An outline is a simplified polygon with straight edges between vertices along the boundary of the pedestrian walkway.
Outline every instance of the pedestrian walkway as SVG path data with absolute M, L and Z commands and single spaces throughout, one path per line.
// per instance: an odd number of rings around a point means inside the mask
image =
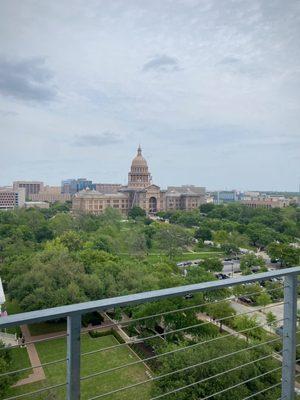
M 20 380 L 14 385 L 15 387 L 24 385 L 40 381 L 45 379 L 46 377 L 44 372 L 43 367 L 36 367 L 38 368 L 33 368 L 32 371 L 28 377 Z M 40 365 L 41 363 L 39 356 L 34 343 L 31 343 L 26 345 L 27 351 L 30 361 L 32 367 L 34 367 Z M 36 338 L 33 339 L 30 333 L 29 329 L 27 325 L 21 325 L 21 329 L 24 339 L 25 337 L 25 342 L 30 342 Z

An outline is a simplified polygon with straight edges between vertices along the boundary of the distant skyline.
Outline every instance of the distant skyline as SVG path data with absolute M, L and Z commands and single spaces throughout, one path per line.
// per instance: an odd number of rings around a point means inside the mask
M 62 179 L 85 177 L 97 182 L 126 183 L 131 161 L 140 142 L 155 184 L 162 186 L 192 184 L 218 190 L 222 189 L 298 191 L 300 178 L 300 2 L 296 0 L 285 2 L 278 0 L 154 0 L 150 2 L 133 0 L 36 2 L 32 0 L 5 0 L 1 2 L 0 25 L 0 186 L 10 184 L 15 180 L 41 180 L 48 184 L 59 185 Z

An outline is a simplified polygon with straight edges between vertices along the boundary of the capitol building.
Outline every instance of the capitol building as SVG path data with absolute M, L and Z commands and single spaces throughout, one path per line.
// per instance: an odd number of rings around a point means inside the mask
M 178 187 L 170 186 L 165 191 L 153 183 L 146 159 L 143 157 L 140 145 L 137 150 L 137 154 L 132 161 L 130 171 L 128 174 L 128 182 L 127 186 L 115 184 L 96 184 L 96 190 L 85 189 L 75 194 L 73 198 L 73 211 L 86 213 L 101 214 L 108 206 L 120 210 L 122 214 L 127 215 L 128 211 L 134 206 L 138 206 L 147 212 L 147 214 L 154 214 L 159 211 L 180 210 L 185 210 L 189 211 L 197 208 L 205 202 L 205 188 L 191 185 L 186 185 Z

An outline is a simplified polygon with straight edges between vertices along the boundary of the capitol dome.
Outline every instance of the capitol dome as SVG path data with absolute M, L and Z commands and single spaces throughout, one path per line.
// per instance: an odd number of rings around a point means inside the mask
M 143 167 L 147 168 L 148 167 L 147 162 L 143 156 L 142 155 L 142 151 L 141 146 L 139 146 L 137 151 L 137 155 L 136 156 L 132 161 L 131 167 Z
M 131 168 L 129 173 L 128 176 L 128 187 L 131 188 L 141 189 L 146 187 L 150 185 L 151 183 L 151 176 L 148 170 L 148 166 L 147 162 L 143 156 L 142 155 L 142 150 L 140 145 L 138 148 L 136 157 L 132 160 Z

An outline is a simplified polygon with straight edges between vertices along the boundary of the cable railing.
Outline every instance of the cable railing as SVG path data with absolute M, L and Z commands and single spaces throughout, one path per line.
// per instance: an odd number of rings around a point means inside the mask
M 221 399 L 225 393 L 237 391 L 245 393 L 244 397 L 235 397 L 239 400 L 255 399 L 272 390 L 281 399 L 293 400 L 295 395 L 296 369 L 296 352 L 300 344 L 296 344 L 297 332 L 297 279 L 300 267 L 286 269 L 229 279 L 154 291 L 14 315 L 0 318 L 0 329 L 63 318 L 67 318 L 67 332 L 36 339 L 32 337 L 15 345 L 1 349 L 31 348 L 44 342 L 55 340 L 63 340 L 67 347 L 66 357 L 58 357 L 54 360 L 48 359 L 22 368 L 1 372 L 0 379 L 20 375 L 20 380 L 25 375 L 40 369 L 45 372 L 45 377 L 32 386 L 23 385 L 21 393 L 12 388 L 7 397 L 0 397 L 4 400 L 27 399 L 46 399 L 46 393 L 64 389 L 56 399 L 79 400 L 114 399 L 134 397 L 132 393 L 139 399 L 140 388 L 149 387 L 145 400 L 173 399 L 177 392 L 188 397 L 191 391 L 197 391 L 198 400 Z M 257 306 L 243 304 L 236 312 L 233 308 L 230 315 L 215 318 L 213 308 L 226 303 L 230 306 L 243 299 L 283 290 L 285 295 L 283 301 Z M 141 312 L 135 317 L 134 307 L 146 303 L 181 297 L 177 308 L 176 301 L 169 305 L 167 310 L 140 316 Z M 259 291 L 247 291 L 245 285 L 284 276 L 284 287 L 270 288 L 263 286 Z M 96 311 L 107 319 L 100 325 L 82 328 L 81 315 Z M 67 373 L 65 378 L 55 382 L 49 378 L 52 369 L 60 367 L 66 365 Z M 110 386 L 104 382 L 112 382 L 112 377 L 123 376 L 138 369 L 143 372 L 119 385 L 117 380 Z M 96 356 L 101 358 L 117 357 L 114 362 L 95 370 L 93 363 Z M 237 372 L 241 378 L 239 382 L 233 381 L 221 388 L 217 385 L 212 391 L 210 382 L 225 382 Z M 94 346 L 99 343 L 105 331 L 107 335 L 117 332 L 113 344 Z M 276 324 L 267 320 L 267 314 L 280 307 L 284 310 L 282 318 L 276 317 Z M 88 333 L 91 341 L 95 332 L 97 340 L 93 341 L 92 349 L 81 349 L 81 342 Z M 197 351 L 200 356 L 202 349 L 210 349 L 209 358 L 196 360 L 189 356 Z M 228 288 L 230 294 L 221 299 L 207 293 L 216 290 Z M 120 321 L 108 317 L 106 312 L 117 308 L 122 310 Z M 129 363 L 117 359 L 120 351 L 128 351 Z M 225 347 L 231 340 L 238 347 L 231 352 Z M 233 294 L 234 286 L 244 285 L 241 294 Z M 215 353 L 214 346 L 225 343 L 221 354 Z M 203 293 L 202 298 L 189 300 L 191 294 Z M 172 319 L 176 314 L 180 316 L 179 327 Z M 274 327 L 280 325 L 284 331 L 280 336 Z M 238 320 L 245 317 L 246 326 L 239 325 Z M 192 305 L 182 307 L 184 301 L 192 301 Z M 81 372 L 81 364 L 85 364 L 85 373 Z M 146 345 L 150 350 L 150 354 L 143 350 Z M 86 373 L 89 363 L 91 367 L 90 373 Z M 272 366 L 267 371 L 265 366 Z M 150 327 L 146 324 L 152 320 Z M 207 376 L 207 370 L 212 372 Z

